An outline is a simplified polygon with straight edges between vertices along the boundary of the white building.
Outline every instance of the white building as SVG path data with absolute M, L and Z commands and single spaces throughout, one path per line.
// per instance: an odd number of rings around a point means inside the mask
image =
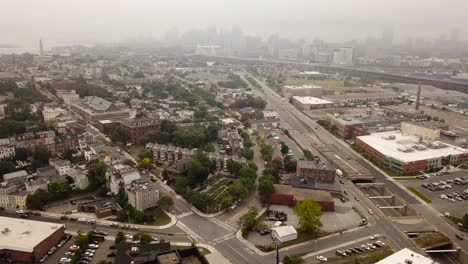
M 126 191 L 128 198 L 128 202 L 136 209 L 141 211 L 149 208 L 157 206 L 157 202 L 159 201 L 159 190 L 153 187 L 150 183 L 146 182 L 147 183 L 133 183 L 129 186 L 127 186 Z
M 57 97 L 63 100 L 63 101 L 66 105 L 70 105 L 74 102 L 78 100 L 79 100 L 79 96 L 76 92 L 75 90 L 59 90 L 55 93 L 57 93 Z
M 293 96 L 292 99 L 292 104 L 296 106 L 298 108 L 302 110 L 309 110 L 313 109 L 329 107 L 333 105 L 334 103 L 330 101 L 319 98 L 307 96 L 299 97 L 301 96 Z
M 115 195 L 119 193 L 120 188 L 131 184 L 133 181 L 140 180 L 141 176 L 138 170 L 127 165 L 118 164 L 110 167 L 106 173 L 106 177 L 108 181 L 110 192 Z
M 3 181 L 7 183 L 7 184 L 11 184 L 22 185 L 26 182 L 29 175 L 28 174 L 25 170 L 21 170 L 21 171 L 14 172 L 6 174 L 3 175 Z
M 15 149 L 14 145 L 7 143 L 9 144 L 1 144 L 0 142 L 0 159 L 10 158 L 14 156 L 15 154 Z
M 54 160 L 50 160 L 49 163 L 51 165 L 56 169 L 57 173 L 61 176 L 66 175 L 70 169 L 71 165 L 71 163 L 69 160 L 55 159 Z
M 333 51 L 332 64 L 337 65 L 352 65 L 353 63 L 353 48 L 349 47 L 343 47 Z
M 54 121 L 58 116 L 62 115 L 66 115 L 67 113 L 65 110 L 59 107 L 56 108 L 52 107 L 44 106 L 42 113 L 43 115 L 44 121 L 48 122 L 49 121 Z
M 88 187 L 89 183 L 89 181 L 87 175 L 87 171 L 82 171 L 78 169 L 72 168 L 68 171 L 67 175 L 71 177 L 73 180 L 76 187 L 76 188 L 81 189 L 85 189 Z
M 377 264 L 437 264 L 437 262 L 436 262 L 431 259 L 417 253 L 406 248 L 403 249 L 395 253 L 376 263 Z
M 265 111 L 262 111 L 264 119 L 278 119 L 279 117 L 278 113 L 275 111 L 267 110 L 263 110 Z
M 297 239 L 297 232 L 294 227 L 289 225 L 290 226 L 281 226 L 272 228 L 272 235 L 273 239 L 276 239 L 282 243 L 289 241 L 291 241 Z

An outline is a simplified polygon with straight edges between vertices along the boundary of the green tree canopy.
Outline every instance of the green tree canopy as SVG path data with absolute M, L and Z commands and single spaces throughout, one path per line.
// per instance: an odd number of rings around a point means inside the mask
M 126 241 L 126 239 L 125 234 L 121 231 L 119 231 L 116 236 L 115 239 L 115 244 L 117 245 Z
M 463 223 L 462 221 L 463 228 L 467 229 L 468 231 L 468 213 L 465 213 L 464 217 L 463 218 Z
M 166 210 L 168 210 L 173 206 L 174 202 L 174 201 L 171 197 L 164 195 L 159 199 L 158 204 L 158 205 L 161 209 Z
M 33 159 L 39 162 L 40 165 L 47 165 L 51 156 L 51 153 L 50 153 L 45 145 L 36 145 L 34 148 L 33 155 Z
M 258 190 L 260 195 L 261 200 L 264 202 L 268 201 L 269 198 L 271 194 L 273 194 L 275 190 L 273 182 L 273 177 L 270 175 L 265 175 L 267 176 L 262 176 L 259 180 Z
M 312 200 L 306 200 L 302 201 L 299 201 L 293 211 L 298 215 L 299 219 L 299 225 L 300 229 L 304 232 L 311 233 L 316 233 L 322 225 L 320 218 L 322 214 L 321 206 L 316 202 Z
M 107 168 L 106 164 L 102 162 L 93 162 L 95 163 L 91 163 L 88 167 L 88 171 L 87 175 L 89 183 L 89 187 L 87 187 L 91 190 L 95 190 L 103 188 L 105 188 L 106 179 L 105 175 Z
M 129 141 L 129 137 L 127 133 L 123 128 L 119 126 L 113 129 L 111 134 L 110 137 L 113 142 L 117 142 L 126 143 Z
M 147 244 L 152 242 L 152 240 L 153 240 L 151 235 L 145 232 L 139 232 L 138 234 L 140 238 L 140 242 L 144 244 Z
M 253 231 L 257 223 L 257 218 L 256 220 L 257 214 L 258 216 L 257 209 L 254 207 L 250 207 L 252 208 L 249 208 L 248 212 L 241 217 L 239 221 L 239 224 L 241 227 L 242 234 L 244 237 L 248 235 L 249 232 Z

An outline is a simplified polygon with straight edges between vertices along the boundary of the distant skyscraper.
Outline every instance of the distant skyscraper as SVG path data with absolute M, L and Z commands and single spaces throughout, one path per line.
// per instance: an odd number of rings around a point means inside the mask
M 459 41 L 459 29 L 453 29 L 451 32 L 450 37 L 450 41 L 454 43 L 455 43 Z
M 44 54 L 44 52 L 42 40 L 41 38 L 39 43 L 40 47 L 40 55 L 43 56 Z
M 389 46 L 393 45 L 394 32 L 393 29 L 394 28 L 388 27 L 387 28 L 386 27 L 382 33 L 382 40 L 385 46 Z

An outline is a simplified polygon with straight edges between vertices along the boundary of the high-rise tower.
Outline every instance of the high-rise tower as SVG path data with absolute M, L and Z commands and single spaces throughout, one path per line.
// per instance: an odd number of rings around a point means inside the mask
M 44 52 L 42 40 L 41 38 L 39 43 L 40 47 L 40 55 L 43 56 L 44 54 Z

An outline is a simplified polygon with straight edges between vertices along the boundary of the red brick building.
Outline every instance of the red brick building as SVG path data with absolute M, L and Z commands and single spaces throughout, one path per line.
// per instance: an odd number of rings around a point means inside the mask
M 63 80 L 61 81 L 52 81 L 52 88 L 55 90 L 76 90 L 77 88 L 77 84 L 75 81 L 69 80 Z
M 138 119 L 127 119 L 120 121 L 121 127 L 125 130 L 129 137 L 132 144 L 139 144 L 147 132 L 155 132 L 159 131 L 160 127 L 159 121 L 155 119 L 146 119 L 140 118 Z
M 4 217 L 0 217 L 0 226 L 1 230 L 0 237 L 0 263 L 38 263 L 41 258 L 53 247 L 59 243 L 64 238 L 64 225 L 56 223 L 43 222 L 23 219 Z
M 113 199 L 105 198 L 104 199 L 100 199 L 79 204 L 77 206 L 79 212 L 91 213 L 95 214 L 98 219 L 114 215 L 116 215 L 119 210 L 121 209 Z
M 299 160 L 297 163 L 296 176 L 298 177 L 316 180 L 316 181 L 325 182 L 331 183 L 335 181 L 335 177 L 336 171 L 328 162 L 317 160 Z
M 335 211 L 334 205 L 334 201 L 332 195 L 328 192 L 319 190 L 315 190 L 302 188 L 295 188 L 289 185 L 275 184 L 275 193 L 269 197 L 269 203 L 272 204 L 286 205 L 289 206 L 294 207 L 298 201 L 311 200 L 315 201 L 322 207 L 322 211 Z

